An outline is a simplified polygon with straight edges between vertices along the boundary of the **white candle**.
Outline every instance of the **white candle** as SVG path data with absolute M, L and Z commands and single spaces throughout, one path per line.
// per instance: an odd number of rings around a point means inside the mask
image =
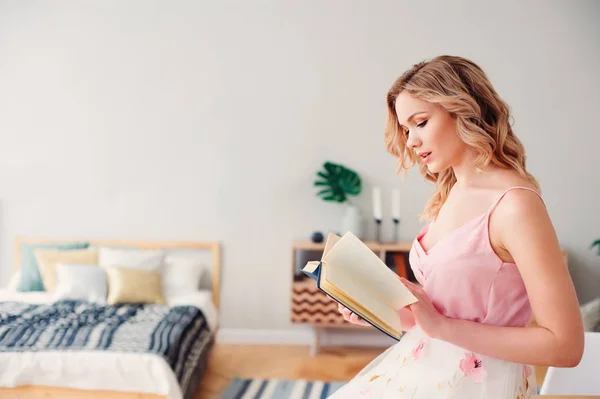
M 394 190 L 393 188 L 392 199 L 392 213 L 393 219 L 400 219 L 400 190 L 396 188 Z
M 380 188 L 376 187 L 373 190 L 373 215 L 375 219 L 382 220 L 382 207 L 381 196 L 381 192 Z

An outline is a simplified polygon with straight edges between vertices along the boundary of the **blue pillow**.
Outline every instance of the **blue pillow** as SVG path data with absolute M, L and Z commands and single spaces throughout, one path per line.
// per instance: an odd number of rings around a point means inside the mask
M 20 278 L 16 289 L 21 292 L 38 291 L 45 291 L 45 289 L 35 256 L 34 250 L 40 248 L 48 249 L 65 250 L 87 249 L 91 245 L 87 242 L 72 242 L 74 243 L 56 244 L 21 244 L 20 253 L 21 251 L 20 268 Z

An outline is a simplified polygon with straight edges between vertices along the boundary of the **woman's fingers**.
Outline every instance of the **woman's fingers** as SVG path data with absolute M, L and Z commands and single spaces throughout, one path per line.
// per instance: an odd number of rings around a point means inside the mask
M 370 324 L 366 322 L 366 321 L 354 313 L 351 313 L 350 319 L 349 321 L 354 324 L 364 325 L 366 326 Z
M 349 319 L 350 322 L 355 324 L 359 322 L 360 320 L 360 319 L 356 314 L 352 313 L 351 312 Z
M 362 318 L 354 313 L 351 313 L 350 320 L 349 320 L 351 323 L 366 326 L 370 326 L 370 324 Z
M 398 313 L 403 330 L 407 330 L 411 328 L 416 324 L 412 311 L 409 307 L 404 307 L 399 310 Z
M 403 277 L 400 277 L 401 282 L 402 282 L 407 286 L 415 288 L 420 288 L 420 287 L 407 279 Z
M 421 287 L 406 279 L 407 278 L 400 277 L 401 282 L 416 296 L 419 296 L 423 291 L 422 287 Z
M 345 318 L 348 317 L 349 317 L 351 312 L 347 308 L 340 304 L 338 304 L 338 310 Z
M 342 305 L 340 305 L 339 304 L 338 309 L 343 316 L 346 321 L 350 321 L 350 318 L 352 314 L 352 312 L 347 308 Z
M 354 313 L 347 308 L 340 304 L 338 304 L 338 310 L 343 316 L 345 320 L 353 324 L 370 325 L 359 316 Z

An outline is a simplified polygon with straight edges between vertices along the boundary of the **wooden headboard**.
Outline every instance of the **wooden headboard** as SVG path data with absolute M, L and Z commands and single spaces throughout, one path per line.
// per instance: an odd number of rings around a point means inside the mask
M 213 301 L 215 308 L 219 310 L 220 300 L 221 250 L 220 243 L 216 241 L 204 242 L 168 241 L 144 241 L 122 240 L 99 239 L 71 238 L 48 238 L 16 237 L 15 242 L 14 265 L 15 269 L 20 268 L 21 262 L 21 248 L 22 244 L 56 244 L 70 242 L 85 242 L 89 243 L 91 247 L 110 247 L 123 248 L 146 249 L 157 249 L 179 251 L 191 251 L 206 250 L 210 251 L 211 257 L 211 264 L 205 272 L 209 275 L 210 279 L 209 285 L 212 293 Z

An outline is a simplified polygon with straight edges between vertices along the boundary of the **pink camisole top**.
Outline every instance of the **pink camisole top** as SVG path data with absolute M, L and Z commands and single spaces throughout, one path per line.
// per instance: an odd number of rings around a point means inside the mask
M 532 191 L 539 195 L 536 191 L 526 187 L 511 187 L 504 192 L 485 213 L 473 219 L 442 237 L 433 247 L 426 250 L 421 246 L 420 240 L 427 232 L 431 223 L 423 227 L 414 241 L 409 255 L 410 265 L 417 280 L 431 299 L 434 305 L 440 312 L 448 317 L 495 325 L 512 326 L 525 326 L 531 322 L 532 313 L 525 286 L 516 264 L 505 262 L 497 256 L 490 243 L 488 226 L 490 214 L 505 194 L 512 189 L 524 189 Z

